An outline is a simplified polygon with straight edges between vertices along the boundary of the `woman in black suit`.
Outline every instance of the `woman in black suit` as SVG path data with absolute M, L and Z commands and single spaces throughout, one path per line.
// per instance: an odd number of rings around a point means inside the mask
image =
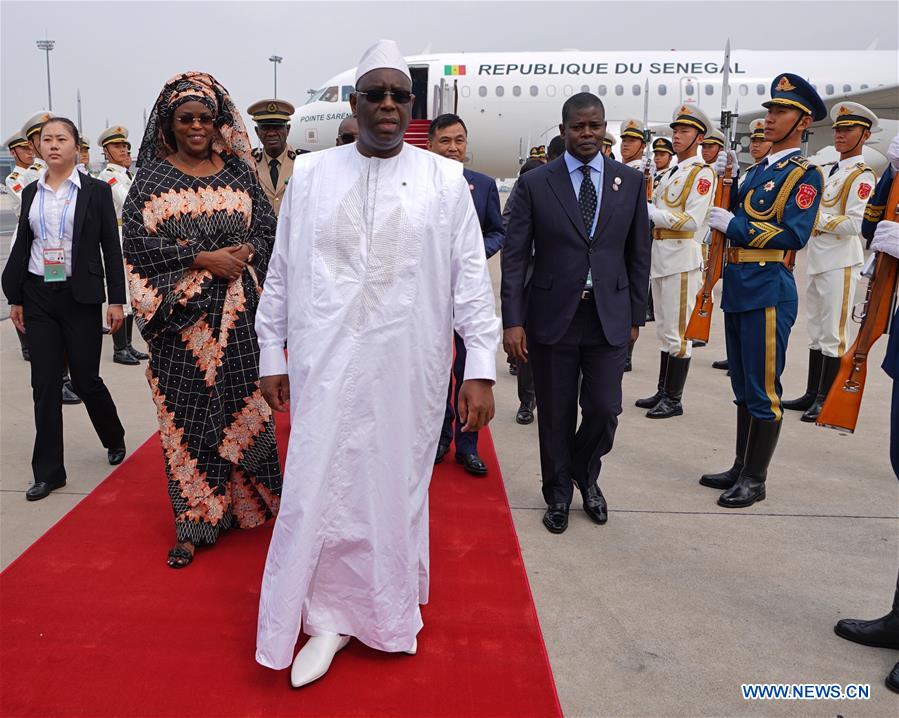
M 36 432 L 32 463 L 35 483 L 26 491 L 27 500 L 40 500 L 67 483 L 64 465 L 61 388 L 64 363 L 67 359 L 74 387 L 82 399 L 111 464 L 119 464 L 125 457 L 124 431 L 112 399 L 99 374 L 102 333 L 102 305 L 106 298 L 104 288 L 104 264 L 109 294 L 107 321 L 113 332 L 122 324 L 125 280 L 114 205 L 109 185 L 77 171 L 79 138 L 76 126 L 66 118 L 54 117 L 41 130 L 40 147 L 49 169 L 22 192 L 22 206 L 16 240 L 2 275 L 2 287 L 10 305 L 10 317 L 17 328 L 27 333 L 31 354 L 31 382 L 33 390 Z

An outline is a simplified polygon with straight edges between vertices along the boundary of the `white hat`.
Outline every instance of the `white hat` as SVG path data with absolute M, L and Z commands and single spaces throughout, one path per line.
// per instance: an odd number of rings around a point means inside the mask
M 705 135 L 704 140 L 701 145 L 716 144 L 724 147 L 726 139 L 722 131 L 712 126 Z
M 864 106 L 854 102 L 842 102 L 833 106 L 830 112 L 830 116 L 833 122 L 832 128 L 851 126 L 861 126 L 866 129 L 873 130 L 877 128 L 878 124 L 878 118 L 871 110 Z
M 357 84 L 360 78 L 372 70 L 386 68 L 398 70 L 408 77 L 411 82 L 411 75 L 408 67 L 396 42 L 392 40 L 382 39 L 366 50 L 363 55 L 356 70 L 355 80 Z
M 53 117 L 53 113 L 46 111 L 40 111 L 29 118 L 22 127 L 22 132 L 28 139 L 33 134 L 39 131 L 45 123 Z
M 672 121 L 669 126 L 673 128 L 675 125 L 684 124 L 699 129 L 701 133 L 705 135 L 714 126 L 706 114 L 699 108 L 692 104 L 685 104 L 680 106 L 673 112 Z

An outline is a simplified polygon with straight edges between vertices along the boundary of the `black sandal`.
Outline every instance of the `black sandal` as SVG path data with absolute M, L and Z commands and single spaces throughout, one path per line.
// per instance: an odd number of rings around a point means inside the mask
M 167 563 L 169 567 L 177 569 L 186 567 L 192 562 L 194 553 L 180 545 L 177 545 L 168 551 Z

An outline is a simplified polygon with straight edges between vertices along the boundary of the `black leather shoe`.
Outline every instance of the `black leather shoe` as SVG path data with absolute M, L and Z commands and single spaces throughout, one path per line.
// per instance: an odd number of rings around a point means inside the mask
M 886 677 L 884 682 L 886 687 L 894 692 L 899 693 L 899 663 L 896 663 L 890 673 Z
M 713 368 L 721 370 L 729 370 L 729 363 L 727 359 L 722 360 L 713 361 L 712 366 Z
M 822 358 L 822 365 L 820 379 L 815 398 L 811 406 L 801 416 L 800 420 L 807 423 L 815 423 L 822 409 L 827 396 L 839 370 L 841 361 L 839 357 L 832 357 L 824 355 Z
M 837 622 L 833 631 L 839 636 L 845 639 L 868 646 L 893 649 L 899 649 L 899 616 L 891 612 L 883 617 L 871 620 L 853 619 L 843 619 Z
M 522 403 L 519 408 L 516 415 L 516 423 L 523 425 L 533 424 L 534 418 L 533 408 L 527 404 Z
M 695 348 L 701 348 L 707 346 L 707 342 L 700 340 L 692 340 L 692 347 Z
M 782 422 L 760 420 L 751 416 L 743 469 L 736 484 L 720 495 L 718 505 L 727 508 L 743 508 L 766 499 L 765 484 L 769 465 L 777 445 Z
M 465 470 L 470 474 L 477 476 L 485 476 L 488 472 L 487 467 L 476 453 L 468 454 L 459 454 L 457 453 L 455 457 L 457 462 L 462 464 Z
M 149 355 L 136 349 L 131 345 L 127 345 L 126 349 L 132 356 L 134 358 L 139 361 L 144 361 L 149 359 Z
M 632 371 L 632 359 L 634 348 L 634 344 L 629 344 L 627 351 L 627 355 L 625 365 L 623 371 L 628 372 Z
M 729 489 L 734 486 L 739 478 L 744 464 L 744 459 L 748 437 L 750 422 L 750 415 L 748 410 L 745 406 L 737 405 L 737 423 L 735 457 L 732 467 L 724 472 L 704 474 L 699 481 L 701 485 L 723 491 Z
M 665 419 L 683 415 L 683 407 L 681 401 L 690 363 L 690 358 L 684 358 L 669 356 L 663 395 L 657 404 L 646 413 L 647 417 L 653 419 Z
M 646 414 L 647 418 L 658 419 L 672 418 L 683 414 L 683 407 L 681 401 L 665 394 L 654 407 L 649 410 Z
M 64 381 L 62 389 L 62 404 L 67 405 L 76 405 L 82 403 L 81 399 L 75 392 L 70 381 Z
M 561 534 L 567 529 L 568 525 L 569 505 L 564 504 L 549 504 L 543 518 L 543 525 L 552 533 L 557 534 Z
M 137 365 L 140 363 L 138 359 L 131 354 L 125 347 L 123 349 L 114 351 L 113 356 L 113 362 L 116 363 L 126 365 Z
M 585 490 L 581 491 L 583 502 L 583 509 L 586 515 L 597 524 L 605 524 L 608 518 L 607 511 L 607 503 L 598 486 L 594 483 Z
M 108 461 L 110 465 L 118 465 L 124 460 L 126 453 L 126 448 L 123 446 L 117 448 L 109 449 L 107 450 Z
M 30 362 L 30 352 L 28 348 L 24 347 L 21 349 L 23 360 L 27 362 Z
M 47 497 L 53 491 L 66 485 L 66 481 L 64 480 L 58 483 L 37 482 L 27 489 L 26 494 L 26 500 L 31 501 L 36 501 Z
M 815 400 L 821 376 L 823 364 L 823 355 L 821 350 L 811 349 L 809 351 L 807 374 L 807 384 L 805 392 L 802 396 L 792 400 L 788 399 L 782 401 L 782 408 L 790 410 L 805 411 L 811 407 Z
M 668 352 L 660 352 L 660 363 L 659 374 L 656 393 L 650 397 L 639 399 L 635 401 L 635 406 L 639 408 L 650 409 L 654 407 L 661 400 L 664 393 L 667 372 L 670 356 Z
M 442 442 L 438 444 L 436 455 L 434 462 L 435 465 L 441 463 L 449 450 L 451 444 Z

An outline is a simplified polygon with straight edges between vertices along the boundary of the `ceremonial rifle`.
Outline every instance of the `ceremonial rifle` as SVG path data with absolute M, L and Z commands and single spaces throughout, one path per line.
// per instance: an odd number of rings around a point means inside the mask
M 709 342 L 713 305 L 713 290 L 723 272 L 726 238 L 723 232 L 711 230 L 711 241 L 706 262 L 703 268 L 702 284 L 697 294 L 693 311 L 685 331 L 685 336 L 688 340 Z M 722 84 L 721 128 L 725 138 L 725 144 L 732 150 L 736 150 L 735 115 L 728 108 L 729 85 L 730 43 L 728 38 L 725 50 L 724 68 Z M 715 207 L 730 209 L 731 188 L 733 183 L 732 170 L 732 155 L 728 153 L 724 176 L 717 182 L 713 203 Z
M 894 310 L 899 272 L 899 259 L 881 252 L 876 254 L 874 271 L 869 281 L 860 319 L 859 333 L 851 348 L 841 357 L 839 370 L 815 424 L 854 433 L 860 409 L 866 377 L 868 355 L 872 346 L 887 330 Z M 885 220 L 896 221 L 899 214 L 899 174 L 892 181 L 884 216 Z
M 646 185 L 646 198 L 648 202 L 652 202 L 653 186 L 653 179 L 650 167 L 650 159 L 652 155 L 651 138 L 652 134 L 649 128 L 649 80 L 645 80 L 644 95 L 643 129 L 645 147 L 644 154 L 644 177 Z

